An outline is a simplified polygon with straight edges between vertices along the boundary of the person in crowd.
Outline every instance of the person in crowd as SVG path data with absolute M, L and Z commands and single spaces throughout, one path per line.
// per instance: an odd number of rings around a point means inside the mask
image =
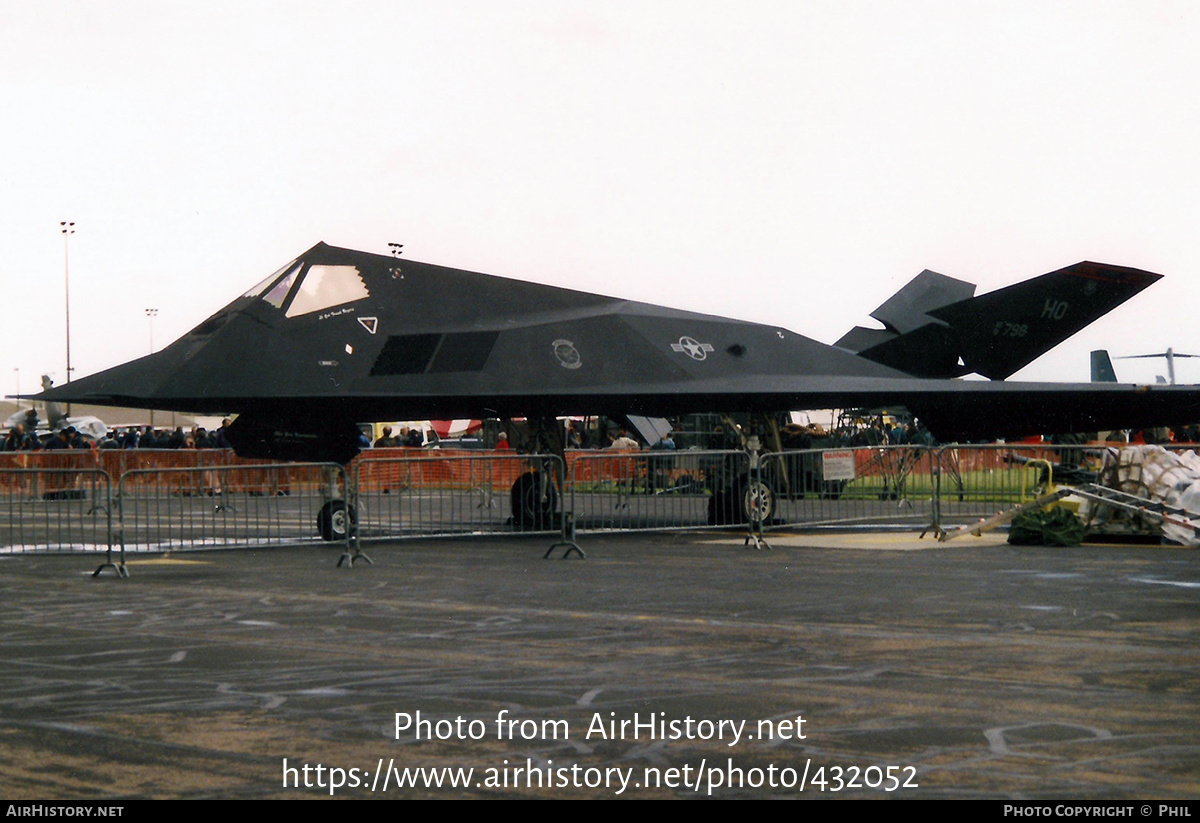
M 28 433 L 23 424 L 18 423 L 12 427 L 0 447 L 0 451 L 31 451 L 40 449 L 40 443 L 35 436 Z
M 646 493 L 653 493 L 660 489 L 670 488 L 670 470 L 674 461 L 673 457 L 661 452 L 674 452 L 677 447 L 673 436 L 674 432 L 669 430 L 656 442 L 649 448 L 658 454 L 647 458 L 646 475 Z
M 63 427 L 44 444 L 44 449 L 48 451 L 68 450 L 72 448 L 70 441 L 70 436 L 67 429 Z
M 73 426 L 68 426 L 66 430 L 69 444 L 69 448 L 78 450 L 89 449 L 90 446 L 81 433 Z

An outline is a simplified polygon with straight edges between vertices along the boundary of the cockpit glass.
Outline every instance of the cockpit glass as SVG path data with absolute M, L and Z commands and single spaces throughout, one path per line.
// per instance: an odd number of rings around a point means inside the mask
M 307 314 L 369 297 L 369 292 L 357 268 L 349 265 L 313 265 L 307 270 L 286 311 L 286 317 L 292 317 Z
M 301 269 L 301 264 L 297 263 L 294 267 L 287 272 L 282 278 L 269 289 L 263 297 L 264 301 L 278 308 L 282 307 L 288 293 Z
M 282 267 L 273 273 L 254 287 L 241 296 L 246 297 L 254 297 L 262 295 L 268 288 L 274 282 L 288 271 L 297 265 L 297 261 L 293 260 Z

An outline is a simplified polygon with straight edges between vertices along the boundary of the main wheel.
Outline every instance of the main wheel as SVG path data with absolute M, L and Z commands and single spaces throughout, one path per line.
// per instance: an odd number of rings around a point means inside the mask
M 317 519 L 318 532 L 325 541 L 335 541 L 344 540 L 348 534 L 355 530 L 357 521 L 355 507 L 349 506 L 342 500 L 333 500 L 326 503 L 319 512 Z
M 541 531 L 552 530 L 557 503 L 557 492 L 553 483 L 549 483 L 544 490 L 540 472 L 528 472 L 518 477 L 512 486 L 510 495 L 513 525 L 517 531 Z
M 741 475 L 730 484 L 714 491 L 708 502 L 708 521 L 710 525 L 735 525 L 747 523 L 768 523 L 773 515 L 775 507 L 775 493 L 769 483 L 761 480 L 752 480 L 746 475 Z
M 769 523 L 774 513 L 775 503 L 775 495 L 770 486 L 764 481 L 748 481 L 742 495 L 742 508 L 746 522 L 753 524 L 764 524 Z

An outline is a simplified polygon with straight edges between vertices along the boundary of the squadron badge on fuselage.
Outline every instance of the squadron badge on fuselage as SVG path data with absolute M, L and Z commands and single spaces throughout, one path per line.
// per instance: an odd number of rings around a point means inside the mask
M 560 364 L 565 368 L 572 369 L 578 369 L 582 366 L 580 354 L 571 341 L 563 339 L 553 341 L 552 346 L 554 353 Z

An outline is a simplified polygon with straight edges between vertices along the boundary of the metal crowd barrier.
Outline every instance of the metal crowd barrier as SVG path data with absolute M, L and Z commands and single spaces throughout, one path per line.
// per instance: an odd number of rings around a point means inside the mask
M 1103 445 L 1015 444 L 968 446 L 886 446 L 794 451 L 756 456 L 740 451 L 569 451 L 565 462 L 557 457 L 474 451 L 387 449 L 366 451 L 347 468 L 333 464 L 252 463 L 217 450 L 164 451 L 128 450 L 0 454 L 0 552 L 110 552 L 139 552 L 325 542 L 341 546 L 354 560 L 358 541 L 479 534 L 557 534 L 571 552 L 575 533 L 738 527 L 758 535 L 773 528 L 924 527 L 971 522 L 1031 499 L 1050 463 L 1056 484 L 1075 482 L 1071 472 L 1095 472 L 1104 454 Z
M 114 536 L 125 551 L 135 552 L 333 542 L 349 548 L 356 512 L 351 497 L 347 497 L 346 470 L 338 464 L 246 464 L 191 468 L 135 469 L 122 473 L 118 486 L 118 516 Z
M 773 511 L 767 521 L 770 527 L 846 527 L 850 526 L 899 527 L 926 526 L 936 515 L 933 449 L 920 446 L 873 446 L 838 449 L 792 451 L 764 455 L 762 472 L 765 483 L 774 494 Z
M 556 456 L 434 450 L 374 450 L 362 453 L 354 465 L 354 485 L 359 503 L 358 539 L 366 540 L 482 534 L 559 532 L 565 535 L 568 517 L 564 517 L 562 481 L 565 475 L 563 461 Z
M 749 455 L 741 451 L 650 451 L 638 452 L 604 451 L 575 451 L 566 453 L 569 470 L 568 494 L 576 528 L 581 532 L 698 529 L 746 522 L 741 513 L 742 499 L 749 487 L 750 466 Z
M 113 547 L 112 534 L 113 505 L 110 478 L 101 470 L 93 467 L 77 468 L 18 468 L 0 467 L 0 504 L 3 508 L 0 530 L 0 551 L 7 553 L 62 552 L 111 552 Z

